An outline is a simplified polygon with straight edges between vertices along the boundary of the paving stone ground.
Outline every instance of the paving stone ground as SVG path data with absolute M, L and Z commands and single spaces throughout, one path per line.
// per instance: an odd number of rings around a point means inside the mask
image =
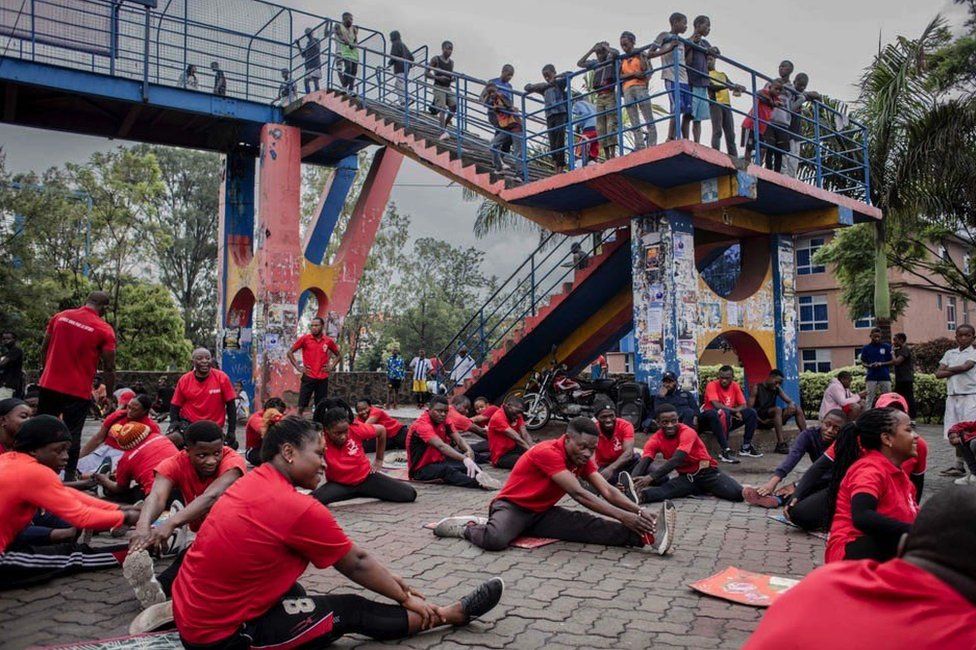
M 677 502 L 679 529 L 672 555 L 662 558 L 631 550 L 559 542 L 534 550 L 510 549 L 501 553 L 486 553 L 462 540 L 439 540 L 421 525 L 444 516 L 486 512 L 492 493 L 433 485 L 418 485 L 419 499 L 411 505 L 361 501 L 335 505 L 333 513 L 353 540 L 376 554 L 435 603 L 453 602 L 489 576 L 499 575 L 507 582 L 503 603 L 483 619 L 466 628 L 437 631 L 388 645 L 353 636 L 341 640 L 336 647 L 363 648 L 399 646 L 411 648 L 600 648 L 738 648 L 760 620 L 763 611 L 699 595 L 687 585 L 732 565 L 748 570 L 798 578 L 822 563 L 823 541 L 767 518 L 771 511 L 710 499 L 683 499 Z M 118 569 L 67 577 L 29 590 L 0 591 L 0 647 L 14 649 L 123 635 L 139 607 Z M 922 433 L 931 445 L 926 497 L 950 483 L 937 473 L 950 464 L 951 450 L 941 437 L 941 427 L 923 426 Z M 334 571 L 310 568 L 300 580 L 311 593 L 363 592 Z M 782 456 L 769 454 L 764 458 L 722 467 L 743 483 L 763 482 Z M 558 435 L 558 424 L 546 433 Z

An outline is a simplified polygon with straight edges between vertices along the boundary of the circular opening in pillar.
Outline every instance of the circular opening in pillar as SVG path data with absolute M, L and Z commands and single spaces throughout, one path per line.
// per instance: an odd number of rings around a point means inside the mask
M 312 287 L 304 291 L 299 299 L 299 318 L 301 323 L 306 324 L 316 317 L 326 318 L 328 311 L 329 301 L 324 291 L 316 287 Z
M 738 301 L 747 298 L 760 289 L 769 269 L 770 250 L 768 237 L 762 236 L 739 239 L 711 231 L 695 229 L 695 261 L 698 272 L 709 288 L 719 296 L 732 301 Z
M 729 365 L 742 371 L 744 377 L 743 390 L 747 392 L 751 386 L 766 379 L 773 367 L 765 352 L 755 338 L 749 333 L 739 330 L 729 330 L 715 337 L 704 349 L 699 359 L 699 364 L 705 366 L 716 366 Z M 704 391 L 704 386 L 700 386 L 700 390 Z

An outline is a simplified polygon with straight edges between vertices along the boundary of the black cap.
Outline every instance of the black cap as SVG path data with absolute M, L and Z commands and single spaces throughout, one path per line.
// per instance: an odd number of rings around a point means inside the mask
M 53 443 L 70 442 L 72 438 L 68 428 L 61 420 L 50 415 L 40 415 L 27 419 L 15 435 L 13 446 L 14 450 L 23 452 L 32 451 Z
M 662 376 L 662 381 L 672 381 L 677 382 L 677 376 L 674 372 L 670 371 L 666 371 Z
M 15 408 L 22 405 L 26 405 L 26 402 L 17 398 L 8 398 L 6 399 L 0 400 L 0 417 L 7 415 Z

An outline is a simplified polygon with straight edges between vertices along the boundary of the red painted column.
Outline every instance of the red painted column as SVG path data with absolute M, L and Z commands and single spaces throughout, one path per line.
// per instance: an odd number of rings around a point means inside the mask
M 255 319 L 255 403 L 259 404 L 271 396 L 281 397 L 290 403 L 297 401 L 299 377 L 286 359 L 287 351 L 297 337 L 299 288 L 299 277 L 302 254 L 300 231 L 301 139 L 299 129 L 277 124 L 267 124 L 262 127 L 258 177 L 259 188 L 258 225 L 256 236 L 257 278 Z

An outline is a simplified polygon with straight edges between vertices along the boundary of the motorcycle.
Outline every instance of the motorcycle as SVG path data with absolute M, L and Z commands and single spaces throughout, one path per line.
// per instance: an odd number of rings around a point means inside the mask
M 628 383 L 620 379 L 600 379 L 592 381 L 571 377 L 565 364 L 554 363 L 544 371 L 535 371 L 527 383 L 522 398 L 527 406 L 524 415 L 527 429 L 534 431 L 541 429 L 553 418 L 566 421 L 579 416 L 591 417 L 595 415 L 594 405 L 599 395 L 617 404 L 619 409 L 625 405 L 618 403 L 620 388 Z M 639 411 L 636 420 L 639 422 Z

